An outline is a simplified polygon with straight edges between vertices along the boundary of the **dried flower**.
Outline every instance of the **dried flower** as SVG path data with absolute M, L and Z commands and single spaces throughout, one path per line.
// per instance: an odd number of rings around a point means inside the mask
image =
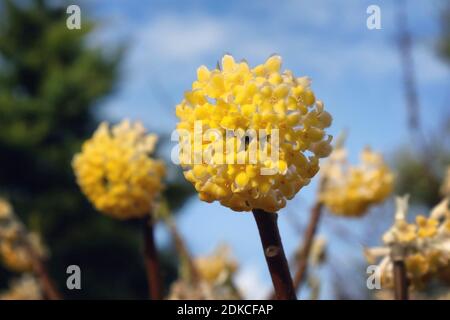
M 155 198 L 163 188 L 162 179 L 165 173 L 165 167 L 162 161 L 152 159 L 148 156 L 153 152 L 157 137 L 153 135 L 147 135 L 141 123 L 131 123 L 126 120 L 110 129 L 107 123 L 102 123 L 94 134 L 92 138 L 84 143 L 82 151 L 74 157 L 73 166 L 76 175 L 77 181 L 83 192 L 98 210 L 115 218 L 122 219 L 142 217 L 150 212 Z

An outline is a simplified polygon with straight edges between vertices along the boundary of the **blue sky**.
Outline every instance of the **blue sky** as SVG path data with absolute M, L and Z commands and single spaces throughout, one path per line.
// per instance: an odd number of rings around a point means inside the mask
M 406 126 L 406 114 L 402 87 L 399 55 L 395 41 L 397 29 L 394 1 L 357 0 L 339 1 L 264 1 L 143 1 L 98 0 L 81 3 L 81 10 L 88 7 L 89 15 L 101 24 L 90 42 L 107 50 L 124 41 L 128 46 L 118 90 L 102 103 L 103 117 L 114 121 L 124 118 L 139 119 L 152 131 L 169 134 L 177 124 L 173 109 L 194 80 L 197 67 L 204 64 L 212 68 L 224 53 L 231 53 L 238 59 L 246 59 L 252 65 L 259 64 L 272 54 L 277 53 L 283 57 L 283 66 L 294 71 L 297 76 L 307 75 L 313 79 L 312 88 L 334 117 L 331 133 L 336 134 L 345 128 L 349 130 L 347 145 L 351 159 L 356 159 L 360 150 L 367 145 L 388 155 L 401 145 L 410 142 Z M 252 215 L 234 213 L 217 205 L 211 205 L 192 198 L 179 219 L 181 229 L 195 254 L 207 254 L 220 242 L 228 242 L 241 264 L 241 280 L 245 281 L 250 297 L 261 297 L 270 284 Z M 435 54 L 435 40 L 439 30 L 438 17 L 443 1 L 407 1 L 410 28 L 414 38 L 413 55 L 415 62 L 422 118 L 427 128 L 434 127 L 443 111 L 448 112 L 449 90 L 450 73 L 446 65 Z M 313 183 L 306 188 L 280 212 L 280 226 L 288 255 L 292 254 L 299 240 L 292 217 L 301 225 L 305 221 L 316 189 Z M 381 30 L 368 30 L 366 26 L 367 6 L 375 4 L 381 8 Z M 357 230 L 382 210 L 375 210 L 367 220 L 347 222 L 329 216 L 322 222 Z M 352 247 L 334 246 L 341 251 L 342 262 L 361 258 L 359 243 Z M 334 295 L 328 282 L 321 298 L 330 298 Z M 319 230 L 326 236 L 329 228 Z M 390 215 L 382 215 L 383 219 L 390 219 Z M 324 277 L 331 277 L 329 271 Z

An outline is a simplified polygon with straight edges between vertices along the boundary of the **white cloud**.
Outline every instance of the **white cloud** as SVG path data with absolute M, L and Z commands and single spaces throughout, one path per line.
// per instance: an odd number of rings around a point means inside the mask
M 213 19 L 206 15 L 189 15 L 167 14 L 158 17 L 146 25 L 142 26 L 136 40 L 142 43 L 146 43 L 141 48 L 150 50 L 161 58 L 168 59 L 180 59 L 187 60 L 202 54 L 206 54 L 220 44 L 220 40 L 226 36 L 226 31 L 224 26 L 217 19 Z

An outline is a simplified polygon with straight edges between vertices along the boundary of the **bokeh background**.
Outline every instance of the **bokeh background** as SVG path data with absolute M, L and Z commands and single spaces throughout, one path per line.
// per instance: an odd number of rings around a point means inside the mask
M 0 194 L 11 201 L 17 212 L 30 229 L 40 231 L 50 251 L 49 269 L 68 298 L 146 298 L 146 286 L 144 270 L 140 255 L 139 225 L 133 222 L 118 222 L 97 213 L 78 190 L 70 165 L 72 156 L 101 120 L 116 122 L 124 118 L 142 121 L 149 130 L 160 135 L 158 155 L 170 162 L 170 154 L 175 142 L 170 139 L 176 123 L 175 106 L 194 80 L 197 67 L 203 64 L 212 68 L 225 52 L 256 66 L 275 52 L 283 57 L 284 67 L 312 78 L 312 88 L 334 118 L 331 134 L 347 131 L 346 145 L 351 159 L 356 161 L 360 150 L 367 146 L 382 152 L 397 174 L 397 194 L 410 193 L 415 203 L 414 212 L 422 212 L 436 203 L 445 165 L 449 164 L 450 136 L 450 9 L 448 2 L 439 0 L 393 1 L 299 1 L 140 1 L 136 0 L 54 1 L 4 1 L 0 2 Z M 200 202 L 176 166 L 169 167 L 167 198 L 192 255 L 207 254 L 222 242 L 229 245 L 240 266 L 235 280 L 246 298 L 265 298 L 270 292 L 271 285 L 253 219 L 249 214 L 233 212 L 219 205 Z M 394 209 L 392 199 L 360 219 L 347 219 L 326 215 L 318 233 L 327 240 L 326 263 L 313 271 L 320 280 L 320 291 L 313 294 L 321 299 L 372 298 L 372 293 L 366 289 L 366 264 L 362 252 L 363 246 L 378 244 L 383 230 L 392 222 Z M 315 180 L 280 211 L 280 229 L 288 256 L 292 256 L 299 245 L 316 192 Z M 177 258 L 165 226 L 157 225 L 157 240 L 161 251 L 166 287 L 177 277 Z M 78 264 L 82 271 L 82 290 L 65 291 L 66 265 Z M 70 4 L 80 5 L 82 21 L 82 30 L 67 30 L 65 9 Z M 381 30 L 369 30 L 366 25 L 368 6 L 374 4 L 381 8 Z M 12 274 L 0 267 L 0 286 L 5 287 Z M 302 291 L 305 297 L 313 293 L 306 284 Z

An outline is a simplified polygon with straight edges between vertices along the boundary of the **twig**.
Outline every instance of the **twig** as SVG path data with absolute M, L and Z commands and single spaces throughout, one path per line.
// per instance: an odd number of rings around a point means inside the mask
M 162 300 L 162 287 L 158 257 L 158 255 L 155 244 L 154 238 L 153 223 L 151 214 L 149 214 L 143 219 L 144 225 L 144 257 L 147 275 L 150 299 L 155 300 Z
M 30 258 L 33 271 L 36 276 L 37 277 L 44 295 L 44 298 L 48 300 L 61 300 L 63 299 L 54 282 L 50 276 L 47 270 L 43 257 L 38 254 L 31 243 L 27 235 L 27 232 L 24 226 L 21 226 L 20 232 L 22 243 L 27 253 Z
M 407 14 L 405 6 L 405 2 L 402 0 L 397 2 L 397 18 L 399 34 L 398 35 L 398 45 L 400 54 L 405 95 L 408 121 L 408 127 L 413 137 L 423 138 L 421 129 L 420 116 L 420 109 L 416 83 L 414 65 L 411 48 L 412 48 L 412 39 L 408 27 Z
M 49 300 L 62 300 L 62 296 L 57 289 L 53 281 L 49 275 L 46 267 L 44 262 L 41 257 L 38 256 L 29 243 L 27 243 L 27 247 L 28 253 L 31 259 L 33 270 L 37 277 L 39 281 L 44 294 L 44 297 Z
M 174 241 L 176 248 L 180 255 L 186 259 L 189 271 L 190 280 L 194 283 L 198 282 L 200 278 L 199 273 L 195 265 L 191 255 L 188 249 L 185 244 L 185 242 L 180 234 L 176 225 L 173 219 L 169 215 L 165 220 Z
M 307 269 L 310 252 L 314 241 L 314 237 L 319 223 L 322 211 L 323 206 L 322 202 L 318 201 L 311 210 L 310 218 L 308 226 L 304 235 L 303 244 L 302 250 L 299 255 L 299 261 L 296 273 L 294 277 L 294 286 L 296 290 L 300 290 L 299 289 L 304 280 Z
M 393 266 L 394 288 L 395 300 L 409 300 L 408 293 L 408 282 L 406 268 L 405 264 L 404 259 L 403 249 L 398 246 L 393 246 L 391 257 L 393 262 Z
M 258 228 L 265 257 L 271 276 L 277 300 L 297 300 L 295 291 L 280 236 L 277 223 L 278 215 L 275 213 L 269 213 L 259 209 L 254 209 L 253 214 Z

